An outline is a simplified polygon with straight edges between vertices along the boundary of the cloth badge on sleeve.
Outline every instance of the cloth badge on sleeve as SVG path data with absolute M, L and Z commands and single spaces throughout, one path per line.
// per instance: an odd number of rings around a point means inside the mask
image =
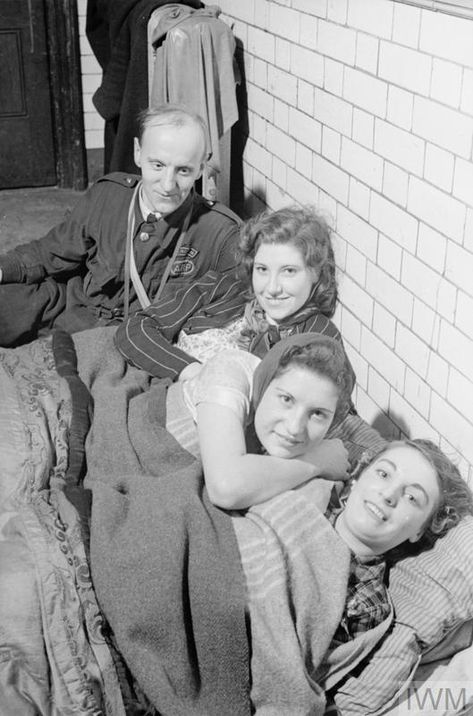
M 194 272 L 196 267 L 194 259 L 196 258 L 199 252 L 195 248 L 186 246 L 181 246 L 178 252 L 178 255 L 172 266 L 171 275 L 175 277 L 188 275 Z

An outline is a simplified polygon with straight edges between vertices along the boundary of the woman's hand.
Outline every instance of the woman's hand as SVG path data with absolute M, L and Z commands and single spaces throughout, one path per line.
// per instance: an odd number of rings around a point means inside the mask
M 187 365 L 181 372 L 178 377 L 178 382 L 189 380 L 197 376 L 200 372 L 204 364 L 196 361 Z
M 348 452 L 340 439 L 324 439 L 315 446 L 311 448 L 303 455 L 298 458 L 313 465 L 317 470 L 314 476 L 332 480 L 345 480 L 349 479 L 348 471 L 350 466 L 348 459 Z

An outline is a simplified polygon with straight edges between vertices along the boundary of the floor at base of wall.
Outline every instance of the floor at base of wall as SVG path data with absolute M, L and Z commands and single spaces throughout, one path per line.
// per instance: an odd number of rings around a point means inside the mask
M 0 191 L 0 253 L 4 253 L 15 246 L 40 237 L 46 234 L 48 230 L 61 221 L 67 211 L 75 205 L 83 192 L 55 187 L 40 187 L 5 190 Z M 88 173 L 89 183 L 93 182 L 103 174 L 103 149 L 92 149 L 87 151 Z

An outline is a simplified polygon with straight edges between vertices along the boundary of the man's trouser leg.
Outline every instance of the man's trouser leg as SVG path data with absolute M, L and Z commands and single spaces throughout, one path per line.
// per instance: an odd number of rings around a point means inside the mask
M 0 284 L 0 347 L 14 347 L 28 342 L 37 338 L 38 332 L 42 329 L 51 327 L 54 320 L 65 309 L 65 285 L 60 284 L 49 278 L 38 284 Z

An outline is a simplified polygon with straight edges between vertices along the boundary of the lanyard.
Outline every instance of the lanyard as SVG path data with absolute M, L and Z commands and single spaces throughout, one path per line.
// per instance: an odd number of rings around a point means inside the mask
M 129 313 L 130 289 L 130 277 L 136 291 L 140 304 L 144 310 L 146 308 L 152 304 L 147 295 L 136 268 L 133 250 L 133 242 L 135 230 L 135 206 L 138 194 L 142 184 L 140 179 L 135 189 L 131 199 L 128 214 L 125 258 L 124 281 L 124 320 L 128 319 Z M 160 297 L 171 272 L 172 266 L 176 258 L 181 247 L 187 232 L 192 214 L 193 204 L 192 200 L 189 209 L 184 219 L 178 239 L 171 257 L 167 264 L 159 285 L 158 290 L 153 300 L 157 302 Z

